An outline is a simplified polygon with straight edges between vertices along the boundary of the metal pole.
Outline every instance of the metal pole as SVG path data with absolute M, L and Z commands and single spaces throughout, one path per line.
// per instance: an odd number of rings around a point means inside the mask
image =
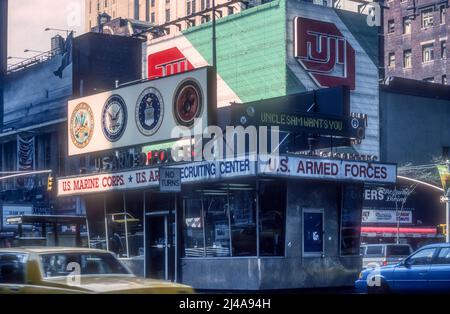
M 147 233 L 147 228 L 146 223 L 147 225 L 146 218 L 146 205 L 147 201 L 146 196 L 146 192 L 144 189 L 143 194 L 143 233 L 144 253 L 144 278 L 147 278 Z
M 215 0 L 212 0 L 212 65 L 215 71 L 217 71 L 217 65 L 216 46 L 216 9 Z
M 106 197 L 105 193 L 103 197 L 104 201 L 104 211 L 105 229 L 105 234 L 106 246 L 106 250 L 109 251 L 109 242 L 108 225 L 107 217 L 106 206 Z
M 446 242 L 449 243 L 450 243 L 450 199 L 449 201 L 450 194 L 450 187 L 447 191 L 446 200 Z
M 124 192 L 123 195 L 123 202 L 125 217 L 125 231 L 126 249 L 126 257 L 128 258 L 130 257 L 129 252 L 129 248 L 128 233 L 127 218 L 126 201 L 126 197 Z

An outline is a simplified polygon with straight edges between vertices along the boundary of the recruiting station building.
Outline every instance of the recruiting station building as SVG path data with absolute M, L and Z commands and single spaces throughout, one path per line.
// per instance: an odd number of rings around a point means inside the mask
M 372 161 L 327 158 L 297 154 L 305 149 L 282 151 L 278 156 L 253 153 L 210 161 L 200 159 L 195 142 L 205 126 L 214 125 L 222 118 L 219 109 L 238 103 L 257 106 L 259 100 L 276 98 L 283 103 L 288 95 L 336 86 L 346 86 L 349 90 L 349 111 L 367 116 L 364 137 L 349 146 L 355 154 L 378 156 L 378 97 L 376 55 L 368 47 L 377 40 L 375 34 L 365 23 L 365 17 L 297 1 L 275 1 L 217 21 L 217 74 L 210 66 L 210 24 L 201 25 L 177 35 L 150 40 L 144 50 L 144 71 L 149 80 L 110 91 L 70 101 L 68 107 L 68 156 L 88 155 L 90 160 L 83 175 L 57 179 L 59 197 L 79 195 L 85 200 L 91 230 L 97 230 L 97 237 L 106 237 L 107 247 L 132 264 L 136 272 L 148 277 L 173 280 L 191 285 L 198 289 L 241 289 L 248 290 L 343 286 L 352 285 L 361 267 L 359 248 L 364 183 L 392 184 L 396 182 L 396 166 Z M 181 169 L 181 190 L 176 193 L 160 193 L 159 172 L 161 167 Z M 174 162 L 170 149 L 175 141 L 182 147 L 189 147 L 192 161 Z M 190 132 L 191 136 L 181 140 L 171 132 L 179 126 Z M 304 108 L 292 113 L 322 117 L 327 114 L 319 109 L 309 112 Z M 350 112 L 343 112 L 341 120 L 361 124 L 359 119 L 351 119 Z M 118 230 L 123 227 L 128 237 L 122 238 Z M 309 132 L 298 132 L 299 137 L 308 136 Z M 97 238 L 91 233 L 91 243 Z

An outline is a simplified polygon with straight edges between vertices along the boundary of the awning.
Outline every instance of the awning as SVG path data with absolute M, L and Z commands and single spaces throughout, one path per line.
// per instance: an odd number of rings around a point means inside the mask
M 11 225 L 26 224 L 45 223 L 52 224 L 50 223 L 65 224 L 75 224 L 86 225 L 86 216 L 57 215 L 20 215 L 16 216 L 10 216 L 6 218 L 7 224 Z
M 397 231 L 396 227 L 384 227 L 366 226 L 362 226 L 361 229 L 361 236 L 366 237 L 397 237 L 397 233 L 398 231 L 399 237 L 427 238 L 433 238 L 437 236 L 437 229 L 430 227 L 400 227 Z

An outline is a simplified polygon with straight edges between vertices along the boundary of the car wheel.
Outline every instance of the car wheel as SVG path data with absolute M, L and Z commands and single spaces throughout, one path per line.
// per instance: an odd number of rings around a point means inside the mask
M 368 286 L 368 293 L 371 294 L 385 294 L 390 292 L 390 289 L 388 284 L 383 280 L 382 280 L 380 285 L 378 286 Z

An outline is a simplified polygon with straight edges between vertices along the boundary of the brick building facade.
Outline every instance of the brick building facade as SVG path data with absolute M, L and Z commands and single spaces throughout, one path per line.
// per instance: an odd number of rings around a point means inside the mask
M 428 81 L 438 83 L 448 84 L 447 77 L 450 73 L 450 64 L 447 50 L 448 34 L 450 30 L 448 14 L 448 1 L 436 0 L 393 0 L 385 2 L 389 8 L 384 11 L 385 45 L 385 60 L 386 76 L 394 76 Z

